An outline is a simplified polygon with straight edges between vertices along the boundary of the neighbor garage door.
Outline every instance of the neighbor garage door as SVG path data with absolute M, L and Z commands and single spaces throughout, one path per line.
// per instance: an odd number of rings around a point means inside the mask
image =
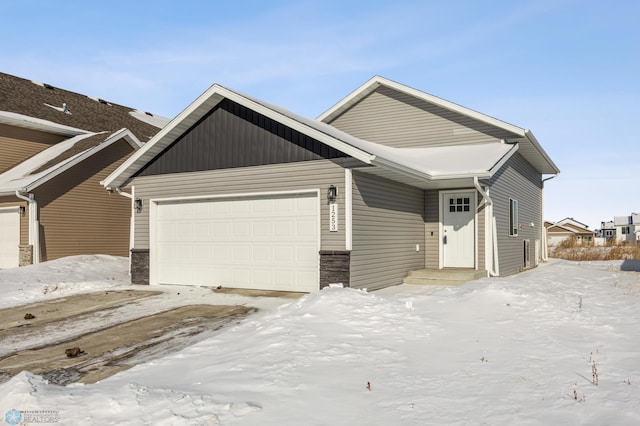
M 318 261 L 319 207 L 316 193 L 262 197 L 219 199 L 157 203 L 155 218 L 155 251 L 152 247 L 152 282 L 162 284 L 202 285 L 271 290 L 302 291 L 306 292 L 318 289 Z
M 19 264 L 19 245 L 20 241 L 19 232 L 19 216 L 17 207 L 13 208 L 0 208 L 0 269 L 4 269 L 17 267 Z

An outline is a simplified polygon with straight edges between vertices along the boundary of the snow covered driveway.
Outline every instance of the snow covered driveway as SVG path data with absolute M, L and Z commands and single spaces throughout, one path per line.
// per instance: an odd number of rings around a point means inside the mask
M 210 338 L 159 359 L 141 364 L 94 384 L 53 385 L 39 376 L 24 371 L 0 386 L 0 414 L 23 410 L 52 411 L 65 424 L 196 425 L 482 425 L 539 425 L 562 424 L 589 425 L 640 425 L 640 273 L 620 271 L 620 262 L 581 263 L 553 261 L 537 269 L 511 277 L 478 280 L 455 288 L 400 286 L 373 293 L 349 289 L 329 288 L 293 301 L 278 300 L 235 325 L 224 328 Z M 42 297 L 42 283 L 24 283 L 21 295 L 9 290 L 8 297 Z M 49 277 L 48 283 L 65 281 L 56 291 L 75 292 L 71 273 L 66 279 Z M 127 288 L 104 279 L 93 284 L 94 288 Z M 9 286 L 6 271 L 1 271 L 0 286 Z M 92 266 L 98 268 L 106 263 L 102 258 Z M 193 299 L 203 289 L 194 288 Z

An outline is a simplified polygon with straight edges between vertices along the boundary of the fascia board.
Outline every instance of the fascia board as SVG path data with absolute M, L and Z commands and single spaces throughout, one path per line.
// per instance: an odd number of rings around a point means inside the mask
M 6 111 L 0 111 L 0 123 L 11 125 L 18 127 L 36 130 L 64 136 L 76 136 L 91 133 L 91 132 L 84 130 L 51 122 L 46 120 Z
M 337 103 L 317 117 L 317 120 L 327 123 L 331 121 L 352 105 L 356 103 L 361 99 L 365 97 L 376 89 L 380 85 L 379 80 L 383 77 L 375 76 L 353 91 Z
M 128 180 L 135 171 L 160 152 L 184 131 L 185 124 L 189 128 L 223 99 L 223 95 L 216 96 L 216 93 L 223 89 L 221 86 L 214 84 L 172 120 L 138 151 L 123 163 L 100 183 L 107 188 L 118 187 Z
M 561 172 L 560 171 L 556 164 L 555 164 L 544 150 L 533 134 L 530 130 L 525 130 L 525 136 L 532 145 L 544 159 L 553 170 L 555 175 Z

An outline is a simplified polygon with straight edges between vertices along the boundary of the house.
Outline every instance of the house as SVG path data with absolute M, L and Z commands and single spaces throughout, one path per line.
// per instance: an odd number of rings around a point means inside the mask
M 636 213 L 633 213 L 628 216 L 615 216 L 614 221 L 616 241 L 621 242 L 635 242 L 640 241 L 640 214 Z
M 535 266 L 540 258 L 543 234 L 542 211 L 543 175 L 560 173 L 531 132 L 377 75 L 316 119 L 310 119 L 219 85 L 212 86 L 102 182 L 107 189 L 131 193 L 135 207 L 131 272 L 133 283 L 205 285 L 309 292 L 337 282 L 350 287 L 373 289 L 400 284 L 410 272 L 422 269 L 476 271 L 482 276 L 512 274 Z
M 613 221 L 609 221 L 605 222 L 601 222 L 601 228 L 597 232 L 597 237 L 603 239 L 608 242 L 615 238 L 616 234 L 616 227 Z
M 155 135 L 167 120 L 99 99 L 92 98 L 55 87 L 6 74 L 0 72 L 0 268 L 9 268 L 79 254 L 104 254 L 126 256 L 129 251 L 130 200 L 116 193 L 106 193 L 99 183 L 145 142 Z
M 589 230 L 587 225 L 572 218 L 566 218 L 556 222 L 551 222 L 545 221 L 545 226 L 547 234 L 548 246 L 554 246 L 567 239 L 575 239 L 577 244 L 593 244 L 596 233 L 593 231 Z

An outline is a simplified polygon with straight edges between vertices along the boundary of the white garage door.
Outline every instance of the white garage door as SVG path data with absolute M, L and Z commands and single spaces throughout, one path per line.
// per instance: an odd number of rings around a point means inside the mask
M 318 270 L 319 207 L 316 193 L 294 194 L 295 195 L 158 203 L 155 216 L 155 254 L 152 248 L 152 283 L 218 286 L 225 287 L 309 292 L 319 289 Z
M 0 269 L 4 269 L 18 267 L 19 263 L 19 245 L 20 241 L 19 236 L 19 220 L 18 208 L 0 208 Z

